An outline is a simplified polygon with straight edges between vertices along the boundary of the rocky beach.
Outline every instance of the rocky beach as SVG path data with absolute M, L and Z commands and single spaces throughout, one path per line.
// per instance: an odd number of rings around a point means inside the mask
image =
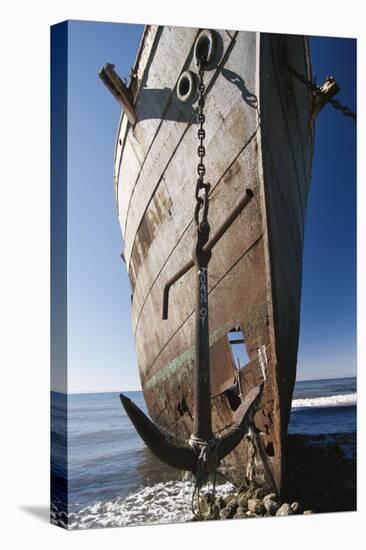
M 200 504 L 201 514 L 200 519 L 220 519 L 220 520 L 293 515 L 356 510 L 356 435 L 347 433 L 330 436 L 321 435 L 308 437 L 293 435 L 288 437 L 288 464 L 286 486 L 286 492 L 280 500 L 274 492 L 261 487 L 251 486 L 241 486 L 236 493 L 225 497 L 219 497 L 212 503 L 212 493 L 208 492 L 204 494 Z

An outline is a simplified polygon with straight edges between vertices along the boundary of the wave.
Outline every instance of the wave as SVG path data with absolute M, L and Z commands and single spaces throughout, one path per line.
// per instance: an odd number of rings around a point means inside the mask
M 351 405 L 356 405 L 357 399 L 357 393 L 352 393 L 348 394 L 333 395 L 321 397 L 312 398 L 296 399 L 292 401 L 292 409 L 314 407 L 335 407 Z
M 118 527 L 132 525 L 157 524 L 183 522 L 192 520 L 191 502 L 194 489 L 194 484 L 192 480 L 185 481 L 171 481 L 158 483 L 152 486 L 144 487 L 124 498 L 119 497 L 113 500 L 97 502 L 91 506 L 87 506 L 76 512 L 66 512 L 58 510 L 56 506 L 52 504 L 51 513 L 51 522 L 71 530 L 107 527 Z M 216 486 L 216 495 L 224 497 L 235 493 L 236 489 L 231 483 L 227 482 Z M 202 488 L 202 494 L 211 489 L 211 485 Z

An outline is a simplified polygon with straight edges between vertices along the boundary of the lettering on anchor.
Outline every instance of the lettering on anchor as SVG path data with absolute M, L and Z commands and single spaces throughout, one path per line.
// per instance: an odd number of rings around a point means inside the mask
M 207 304 L 207 268 L 200 268 L 198 273 L 199 279 L 199 284 L 200 300 L 201 304 Z M 208 312 L 207 306 L 203 305 L 200 309 L 199 313 L 200 315 L 200 322 L 203 324 L 206 320 Z

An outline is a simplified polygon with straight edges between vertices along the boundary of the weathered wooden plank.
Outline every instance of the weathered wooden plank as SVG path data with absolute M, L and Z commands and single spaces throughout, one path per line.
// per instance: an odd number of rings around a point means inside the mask
M 123 152 L 122 154 L 128 158 L 128 162 L 125 163 L 123 172 L 124 184 L 122 185 L 119 183 L 117 187 L 118 209 L 119 221 L 122 228 L 123 226 L 123 211 L 122 214 L 120 210 L 121 200 L 121 195 L 123 196 L 126 194 L 131 193 L 131 187 L 133 183 L 136 172 L 137 174 L 141 169 L 141 165 L 139 160 L 136 155 L 131 143 L 127 134 L 127 136 L 124 145 Z
M 118 193 L 119 189 L 118 182 L 119 174 L 118 172 L 121 161 L 122 155 L 124 149 L 125 143 L 128 138 L 127 130 L 128 126 L 128 120 L 127 116 L 122 113 L 119 125 L 115 147 L 114 160 L 114 182 L 116 197 L 117 211 L 119 203 Z
M 166 109 L 171 100 L 171 96 L 179 76 L 184 68 L 187 57 L 192 49 L 197 30 L 185 28 L 175 29 L 176 42 L 172 43 L 173 27 L 165 27 L 159 31 L 159 36 L 153 40 L 158 43 L 156 54 L 146 66 L 140 86 L 135 106 L 138 121 L 133 130 L 128 133 L 134 150 L 142 165 L 148 157 L 148 152 L 156 136 L 159 132 Z M 132 192 L 128 192 L 120 195 L 119 209 L 125 221 Z M 128 155 L 124 156 L 117 170 L 118 183 L 122 176 L 121 186 L 123 185 L 124 171 L 121 175 L 121 166 L 128 162 Z M 140 173 L 136 172 L 132 177 L 132 181 L 127 183 L 128 189 L 133 189 Z M 125 222 L 121 227 L 125 236 Z
M 169 102 L 179 76 L 184 69 L 187 58 L 191 52 L 198 29 L 192 28 L 164 26 L 161 31 L 156 49 L 156 53 L 146 66 L 135 106 L 139 123 L 134 130 L 134 136 L 142 153 L 146 156 L 162 120 L 162 116 Z
M 267 189 L 267 200 L 270 205 L 270 209 L 273 229 L 272 237 L 287 246 L 286 253 L 295 269 L 292 270 L 295 282 L 301 274 L 301 263 L 303 243 L 303 238 L 299 224 L 294 225 L 289 206 L 292 198 L 290 193 L 285 194 L 284 189 L 284 177 L 283 170 L 279 175 L 275 167 L 274 152 L 272 151 L 267 139 L 263 135 L 263 149 L 266 156 L 266 160 L 267 168 L 266 177 L 270 183 Z
M 166 220 L 159 230 L 159 238 L 152 243 L 145 261 L 140 267 L 138 279 L 134 294 L 133 327 L 135 327 L 147 294 L 170 256 L 178 246 L 177 259 L 182 264 L 189 259 L 194 244 L 194 225 L 193 221 L 194 189 L 190 190 L 192 201 L 185 200 L 185 191 L 183 187 L 175 186 L 182 192 L 171 195 L 172 203 L 171 209 L 172 217 Z M 249 188 L 256 192 L 257 182 L 256 178 L 257 168 L 257 158 L 255 140 L 251 140 L 234 162 L 230 155 L 227 161 L 226 171 L 218 174 L 218 181 L 212 181 L 213 187 L 211 194 L 209 215 L 213 234 L 215 230 L 226 218 L 240 198 L 244 195 L 245 189 Z M 254 216 L 259 233 L 262 229 L 260 223 L 261 219 L 256 213 L 252 204 L 245 211 L 245 219 L 249 222 L 250 216 Z M 167 281 L 179 267 L 173 262 L 171 272 L 164 268 L 164 275 Z M 192 203 L 190 207 L 185 207 L 186 216 L 179 216 L 178 210 L 182 208 L 184 202 Z M 213 152 L 219 150 L 223 153 L 225 149 L 219 139 Z M 233 113 L 234 119 L 239 120 L 238 110 Z M 179 218 L 180 226 L 176 223 Z M 210 145 L 207 150 L 209 155 Z M 228 146 L 228 151 L 232 150 Z M 250 222 L 247 227 L 251 227 Z M 211 264 L 210 269 L 214 269 Z
M 300 235 L 300 242 L 303 241 L 304 227 L 304 214 L 306 181 L 304 172 L 302 168 L 303 162 L 297 124 L 288 120 L 294 117 L 294 105 L 291 101 L 285 108 L 283 104 L 284 100 L 282 96 L 284 86 L 281 80 L 280 87 L 272 60 L 271 36 L 264 38 L 262 34 L 261 63 L 263 69 L 261 85 L 262 136 L 271 148 L 271 155 L 273 167 L 277 175 L 283 197 L 287 197 L 287 217 L 296 234 Z
M 155 41 L 157 40 L 159 34 L 163 29 L 157 25 L 148 25 L 144 27 L 144 32 L 142 37 L 140 46 L 134 66 L 134 71 L 136 75 L 137 81 L 137 85 L 135 86 L 134 95 L 136 95 L 143 81 L 145 71 L 148 64 L 151 59 L 151 55 Z
M 222 284 L 222 280 L 235 266 L 245 252 L 249 251 L 252 245 L 257 242 L 261 235 L 260 219 L 256 222 L 257 206 L 253 203 L 250 211 L 244 211 L 215 247 L 214 254 L 210 263 L 209 290 L 213 289 Z M 193 269 L 175 284 L 171 292 L 169 312 L 169 322 L 156 319 L 156 334 L 151 334 L 151 340 L 148 347 L 149 357 L 153 356 L 155 350 L 157 354 L 179 329 L 179 328 L 192 313 L 195 307 L 194 283 L 195 279 L 195 273 Z M 162 300 L 162 290 L 168 276 L 176 271 L 177 267 L 186 261 L 181 257 L 182 251 L 186 248 L 183 240 L 171 256 L 161 274 L 156 281 L 146 301 L 136 329 L 136 342 L 140 330 L 142 335 L 146 329 L 154 309 Z M 242 283 L 250 288 L 251 275 L 247 273 Z M 240 232 L 243 236 L 239 242 L 235 237 Z M 247 220 L 252 220 L 253 225 L 251 230 Z M 252 316 L 254 320 L 256 315 L 254 310 Z M 233 310 L 228 309 L 233 317 Z M 243 235 L 243 227 L 247 229 Z
M 171 63 L 167 64 L 167 50 L 171 37 L 172 27 L 164 27 L 158 31 L 156 27 L 147 38 L 147 43 L 143 50 L 141 59 L 137 67 L 138 87 L 136 106 L 138 122 L 133 130 L 128 131 L 128 139 L 142 166 L 145 160 L 152 141 L 159 129 L 163 112 L 170 99 L 170 93 L 166 91 L 174 88 L 185 61 L 186 56 L 192 47 L 197 31 L 196 29 L 180 29 L 177 35 L 177 44 L 182 46 L 182 51 L 176 50 L 172 52 Z M 119 211 L 123 213 L 123 219 L 125 219 L 131 194 L 140 170 L 130 174 L 131 181 L 127 180 L 124 168 L 125 164 L 129 162 L 128 150 L 125 154 L 122 147 L 125 140 L 126 125 L 120 129 L 120 137 L 122 150 L 115 160 L 117 183 L 126 189 L 120 197 Z M 149 118 L 144 103 L 147 94 L 152 94 L 148 103 L 154 109 Z M 151 49 L 157 41 L 159 46 L 156 57 L 150 59 Z M 123 223 L 122 230 L 124 235 L 125 226 Z M 123 166 L 123 172 L 121 175 L 121 166 Z M 165 67 L 163 71 L 161 66 Z
M 303 148 L 302 156 L 304 161 L 304 169 L 306 177 L 306 197 L 309 191 L 311 180 L 311 175 L 313 155 L 314 137 L 314 125 L 309 123 L 309 117 L 306 112 L 306 110 L 310 113 L 312 106 L 311 92 L 297 79 L 293 78 L 294 98 L 295 108 L 297 115 L 296 119 L 299 126 L 299 131 Z M 302 37 L 304 45 L 303 54 L 303 59 L 298 69 L 308 80 L 312 81 L 312 75 L 310 63 L 310 58 L 309 41 L 307 37 Z M 296 62 L 292 58 L 292 49 L 289 56 L 289 62 L 292 64 Z M 305 111 L 300 106 L 306 106 Z
M 256 111 L 242 98 L 243 90 L 239 88 L 228 79 L 226 75 L 237 75 L 235 80 L 240 80 L 239 76 L 233 70 L 240 71 L 242 66 L 246 66 L 246 79 L 251 90 L 254 86 L 253 81 L 256 67 L 250 67 L 245 56 L 254 57 L 252 50 L 255 46 L 255 36 L 251 35 L 244 41 L 240 36 L 224 68 L 225 77 L 220 75 L 215 85 L 215 93 L 210 94 L 206 101 L 206 108 L 212 115 L 207 122 L 207 175 L 213 189 L 222 174 L 233 161 L 235 157 L 255 129 L 256 119 Z M 165 259 L 173 246 L 192 219 L 194 206 L 194 195 L 196 162 L 192 159 L 192 166 L 187 171 L 187 158 L 193 157 L 196 151 L 195 143 L 197 139 L 196 132 L 196 126 L 192 126 L 187 131 L 176 153 L 172 159 L 164 175 L 164 180 L 169 187 L 172 199 L 171 220 L 167 227 L 161 227 L 159 251 L 151 251 L 152 260 L 144 267 L 132 260 L 130 266 L 130 276 L 136 281 L 136 268 L 146 271 L 149 278 L 154 278 L 161 266 L 155 262 L 157 257 Z M 145 288 L 150 288 L 151 281 L 143 279 L 141 285 Z M 138 231 L 136 237 L 135 248 L 140 249 Z M 192 200 L 188 201 L 186 196 L 191 196 Z M 247 171 L 248 182 L 251 176 Z M 148 214 L 149 206 L 144 216 Z M 230 177 L 229 173 L 226 178 Z
M 289 75 L 279 63 L 281 37 L 261 36 L 261 104 L 264 187 L 265 191 L 268 233 L 274 328 L 274 339 L 277 363 L 276 368 L 277 391 L 274 392 L 276 403 L 277 446 L 280 450 L 283 446 L 290 409 L 292 391 L 295 379 L 299 330 L 304 225 L 311 164 L 311 139 L 304 139 L 306 126 L 309 114 L 309 100 L 300 103 L 295 100 L 295 88 Z M 291 52 L 291 61 L 299 66 L 304 62 L 303 50 L 304 42 L 297 37 L 285 37 L 286 50 Z M 282 471 L 284 454 L 278 467 Z
M 311 134 L 308 123 L 310 106 L 308 90 L 303 84 L 299 87 L 300 82 L 295 79 L 283 66 L 280 55 L 280 48 L 284 48 L 285 55 L 290 65 L 294 66 L 299 68 L 301 73 L 306 75 L 308 68 L 305 62 L 304 51 L 304 36 L 279 37 L 273 34 L 270 41 L 271 47 L 272 62 L 277 85 L 278 95 L 281 105 L 292 153 L 292 160 L 297 169 L 301 196 L 302 210 L 305 218 L 305 212 L 307 188 L 306 182 L 309 178 L 308 170 L 309 166 L 309 156 L 312 152 L 312 147 L 305 147 L 306 134 Z M 307 125 L 307 132 L 303 127 Z
M 130 200 L 131 205 L 126 207 L 124 203 L 120 205 L 122 217 L 127 215 L 127 224 L 125 229 L 126 255 L 126 261 L 128 266 L 134 238 L 143 215 L 147 206 L 146 201 L 147 197 L 151 197 L 172 157 L 179 145 L 179 150 L 183 145 L 183 139 L 184 134 L 190 126 L 190 122 L 194 112 L 191 105 L 184 104 L 178 100 L 175 94 L 172 94 L 168 108 L 164 116 L 165 118 L 149 152 L 133 191 Z M 207 88 L 211 80 L 216 77 L 217 71 L 207 72 L 206 82 Z M 223 36 L 223 46 L 225 52 L 229 44 L 229 37 Z M 187 63 L 191 69 L 196 71 L 194 59 L 190 59 Z
M 144 30 L 140 46 L 134 66 L 134 77 L 131 83 L 132 94 L 134 101 L 141 86 L 143 81 L 143 77 L 146 67 L 154 42 L 158 37 L 158 31 L 159 27 L 156 25 L 147 25 Z M 115 184 L 118 186 L 121 164 L 121 160 L 128 127 L 127 124 L 127 118 L 122 110 L 117 136 L 114 158 L 114 172 Z M 140 158 L 140 154 L 139 150 L 135 150 L 136 155 L 139 158 L 141 165 L 144 157 Z
M 227 275 L 219 279 L 216 284 L 211 285 L 209 297 L 210 301 L 210 341 L 211 345 L 226 334 L 232 327 L 232 320 L 236 319 L 238 324 L 242 323 L 250 328 L 255 326 L 256 320 L 261 320 L 266 314 L 266 300 L 265 279 L 262 261 L 262 245 L 258 243 L 258 246 L 246 251 L 231 269 L 227 270 Z M 148 370 L 149 381 L 156 373 L 158 380 L 163 377 L 162 369 L 164 365 L 169 365 L 163 369 L 167 372 L 174 367 L 169 366 L 172 361 L 174 362 L 180 350 L 185 349 L 188 342 L 193 342 L 194 322 L 194 303 L 187 297 L 190 303 L 184 314 L 180 314 L 181 309 L 171 306 L 172 313 L 168 321 L 161 323 L 149 342 L 142 351 L 140 368 L 141 368 L 143 378 Z M 146 305 L 146 314 L 137 329 L 137 335 L 146 334 L 146 324 L 154 301 L 149 299 Z M 188 282 L 177 289 L 172 301 L 181 304 L 187 291 Z M 181 329 L 173 331 L 169 326 L 166 333 L 163 324 L 176 326 L 176 320 L 181 321 Z M 195 279 L 195 274 L 191 272 L 190 277 L 191 281 Z M 261 335 L 257 335 L 258 340 L 264 338 L 262 331 Z M 159 341 L 158 345 L 154 345 L 156 337 Z M 235 292 L 231 291 L 235 285 Z M 163 340 L 168 336 L 167 342 Z M 152 364 L 150 358 L 154 358 Z M 181 361 L 185 362 L 184 356 Z M 148 352 L 145 356 L 144 351 Z

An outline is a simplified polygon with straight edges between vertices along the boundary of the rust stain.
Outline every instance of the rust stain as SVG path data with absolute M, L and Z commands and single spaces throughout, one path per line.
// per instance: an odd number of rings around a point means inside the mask
M 159 187 L 143 217 L 136 235 L 131 255 L 129 273 L 130 277 L 133 281 L 132 287 L 135 288 L 136 279 L 136 275 L 139 271 L 141 266 L 147 255 L 150 247 L 160 227 L 167 218 L 171 216 L 170 210 L 172 206 L 172 201 L 165 186 L 161 185 Z

